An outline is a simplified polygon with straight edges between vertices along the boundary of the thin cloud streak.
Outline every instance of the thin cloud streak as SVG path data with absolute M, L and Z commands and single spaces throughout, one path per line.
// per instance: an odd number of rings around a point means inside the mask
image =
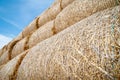
M 0 16 L 0 18 L 4 21 L 8 23 L 21 30 L 23 29 L 21 28 L 20 27 L 20 26 L 13 21 Z

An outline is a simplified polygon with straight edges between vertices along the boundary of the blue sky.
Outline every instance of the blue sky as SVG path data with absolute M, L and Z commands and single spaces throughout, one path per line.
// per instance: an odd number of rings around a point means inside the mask
M 54 0 L 0 0 L 0 48 L 2 47 L 18 35 L 23 29 L 25 27 L 34 19 L 52 4 Z

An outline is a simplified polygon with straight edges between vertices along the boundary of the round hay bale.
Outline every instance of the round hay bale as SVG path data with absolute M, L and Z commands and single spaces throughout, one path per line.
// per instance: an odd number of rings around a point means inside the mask
M 3 50 L 1 48 L 0 51 L 0 57 L 2 54 Z
M 27 53 L 26 51 L 22 53 L 17 56 L 7 63 L 7 64 L 0 66 L 1 67 L 0 70 L 0 80 L 15 80 L 17 72 L 18 69 L 23 59 Z
M 8 62 L 9 60 L 9 51 L 7 50 L 8 51 L 4 51 L 0 58 L 0 66 Z
M 18 42 L 21 40 L 13 39 L 12 41 L 8 43 L 6 50 L 10 50 L 10 53 L 12 49 L 17 43 Z
M 38 22 L 39 27 L 52 20 L 55 19 L 58 14 L 61 10 L 60 5 L 60 3 L 56 3 L 58 4 L 55 4 L 49 8 L 44 12 L 41 14 L 39 19 Z
M 7 63 L 10 59 L 11 61 L 11 58 L 12 50 L 15 45 L 19 40 L 12 40 L 8 45 L 4 47 L 2 54 L 0 57 L 0 65 Z
M 5 64 L 1 65 L 0 66 L 0 71 L 4 66 Z
M 62 9 L 69 5 L 70 4 L 74 1 L 76 0 L 61 0 L 61 5 Z
M 56 17 L 59 13 L 61 10 L 62 9 L 64 8 L 69 4 L 75 0 L 67 0 L 63 1 L 61 0 L 57 0 L 52 4 L 53 5 L 44 12 L 36 19 L 29 25 L 24 29 L 22 33 L 23 37 L 24 37 L 32 33 L 33 32 L 39 27 L 52 20 L 56 18 Z
M 33 33 L 29 39 L 28 45 L 29 43 L 29 48 L 33 47 L 33 46 L 42 41 L 54 35 L 55 32 L 53 31 L 54 25 L 54 21 L 55 20 L 51 21 L 42 26 L 37 30 Z
M 23 37 L 27 37 L 25 36 L 29 35 L 35 31 L 38 27 L 37 23 L 38 25 L 38 19 L 40 18 L 37 18 L 31 22 L 22 32 Z
M 120 42 L 119 44 L 118 41 L 116 46 L 115 44 L 112 46 L 112 43 L 113 43 L 120 39 L 120 37 L 118 37 L 120 34 L 119 30 L 120 30 L 119 24 L 120 18 L 120 6 L 118 6 L 116 7 L 99 12 L 75 24 L 61 32 L 54 36 L 41 42 L 37 45 L 31 49 L 25 57 L 20 66 L 18 72 L 17 80 L 89 80 L 111 80 L 116 79 L 116 80 L 120 79 L 120 69 L 119 71 L 120 63 L 120 58 L 115 57 L 120 55 L 116 54 L 120 49 L 118 46 L 120 46 Z M 114 36 L 115 37 L 111 36 L 111 26 L 114 25 L 114 32 Z M 119 50 L 114 53 L 112 52 L 112 47 L 113 47 L 116 51 L 117 49 Z M 115 19 L 114 15 L 115 16 L 117 17 Z M 116 40 L 116 41 L 113 40 L 117 39 Z
M 0 51 L 0 57 L 1 57 L 3 53 L 7 50 L 7 45 L 5 45 Z
M 17 43 L 13 48 L 12 51 L 11 58 L 13 58 L 19 54 L 25 51 L 26 50 L 25 47 L 28 40 L 28 37 L 26 37 L 24 38 Z
M 55 25 L 57 32 L 58 32 L 68 27 L 81 20 L 91 15 L 96 12 L 98 12 L 107 8 L 109 8 L 115 6 L 116 6 L 116 0 L 75 0 L 74 2 L 69 5 L 58 14 L 55 20 Z M 67 0 L 63 0 L 65 1 Z
M 63 9 L 74 1 L 76 0 L 55 0 L 55 1 L 52 6 L 58 3 L 60 3 L 61 10 L 62 9 Z

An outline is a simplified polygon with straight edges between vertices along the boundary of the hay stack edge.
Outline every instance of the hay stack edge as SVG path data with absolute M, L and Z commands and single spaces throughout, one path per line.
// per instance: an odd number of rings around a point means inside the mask
M 55 0 L 53 4 L 46 10 L 36 18 L 14 39 L 0 50 L 0 80 L 120 80 L 120 0 Z

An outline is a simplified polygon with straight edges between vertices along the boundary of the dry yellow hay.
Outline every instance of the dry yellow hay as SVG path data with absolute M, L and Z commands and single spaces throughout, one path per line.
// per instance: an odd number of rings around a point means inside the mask
M 61 10 L 74 1 L 75 0 L 55 0 L 55 1 L 51 7 L 49 8 L 43 13 L 38 17 L 40 17 L 38 23 L 40 28 L 40 26 L 41 26 L 47 22 L 48 22 L 56 18 L 56 17 L 61 11 Z
M 1 56 L 6 49 L 6 46 L 4 46 L 4 47 L 0 49 L 0 58 Z
M 2 55 L 3 49 L 0 49 L 0 57 Z
M 4 66 L 5 64 L 1 65 L 0 66 L 0 71 Z
M 53 31 L 54 25 L 54 21 L 55 20 L 51 21 L 42 26 L 37 30 L 33 33 L 29 39 L 28 45 L 29 43 L 29 48 L 33 47 L 35 45 L 41 41 L 42 41 L 54 35 L 56 33 Z
M 7 46 L 5 45 L 0 51 L 0 58 L 7 49 Z
M 1 67 L 0 70 L 0 80 L 15 80 L 17 71 L 19 67 L 19 66 L 21 63 L 21 62 L 26 54 L 28 52 L 25 52 L 21 53 L 21 54 L 17 56 L 6 64 L 1 66 L 0 67 Z
M 62 9 L 66 7 L 68 5 L 74 1 L 76 0 L 61 0 L 61 5 Z
M 116 2 L 116 0 L 76 0 L 71 4 L 69 5 L 58 14 L 55 20 L 55 25 L 57 32 L 58 32 L 68 27 L 81 20 L 91 15 L 96 12 L 103 10 L 107 8 L 109 8 L 117 5 Z M 117 0 L 119 1 L 120 1 L 120 0 Z
M 6 51 L 4 51 L 0 58 L 0 66 L 8 62 L 9 60 L 9 54 L 8 50 Z
M 11 58 L 13 58 L 26 50 L 25 47 L 28 40 L 28 37 L 26 37 L 24 38 L 17 43 L 13 48 L 12 51 Z
M 62 9 L 63 9 L 74 1 L 76 0 L 55 0 L 55 1 L 52 6 L 58 3 L 60 3 L 61 10 Z
M 37 23 L 38 25 L 38 19 L 40 18 L 35 18 L 37 19 L 33 20 L 33 22 L 28 25 L 22 32 L 23 37 L 25 37 L 30 34 L 34 32 L 38 27 Z
M 116 79 L 116 80 L 120 79 L 120 69 L 119 71 L 120 65 L 120 54 L 118 54 L 120 50 L 120 42 L 119 44 L 120 36 L 120 26 L 119 28 L 120 22 L 120 6 L 119 6 L 99 12 L 75 24 L 52 37 L 43 41 L 31 49 L 25 57 L 20 66 L 18 70 L 17 79 L 18 80 L 111 80 Z M 113 33 L 114 30 L 114 35 L 110 33 Z M 113 30 L 113 26 L 114 24 L 114 28 Z
M 56 18 L 57 14 L 61 11 L 60 4 L 61 3 L 57 3 L 55 4 L 49 8 L 44 12 L 41 14 L 39 19 L 38 22 L 39 27 L 52 20 Z
M 19 40 L 14 40 L 12 41 L 8 44 L 8 45 L 3 48 L 3 51 L 1 56 L 0 57 L 0 65 L 7 63 L 10 59 L 11 61 L 11 56 L 12 50 L 14 46 Z
M 63 8 L 64 8 L 69 4 L 75 0 L 64 0 L 66 1 L 62 0 L 64 1 L 60 0 L 56 0 L 50 8 L 49 8 L 39 16 L 36 18 L 38 19 L 36 19 L 29 25 L 23 30 L 22 35 L 21 34 L 16 38 L 20 38 L 21 40 L 21 38 L 26 36 L 32 33 L 39 27 L 52 20 L 56 18 L 56 17 Z
M 13 50 L 11 49 L 15 46 L 13 45 L 17 45 L 15 44 L 21 40 L 14 38 L 16 39 L 14 39 L 10 42 L 8 44 L 6 50 Z

